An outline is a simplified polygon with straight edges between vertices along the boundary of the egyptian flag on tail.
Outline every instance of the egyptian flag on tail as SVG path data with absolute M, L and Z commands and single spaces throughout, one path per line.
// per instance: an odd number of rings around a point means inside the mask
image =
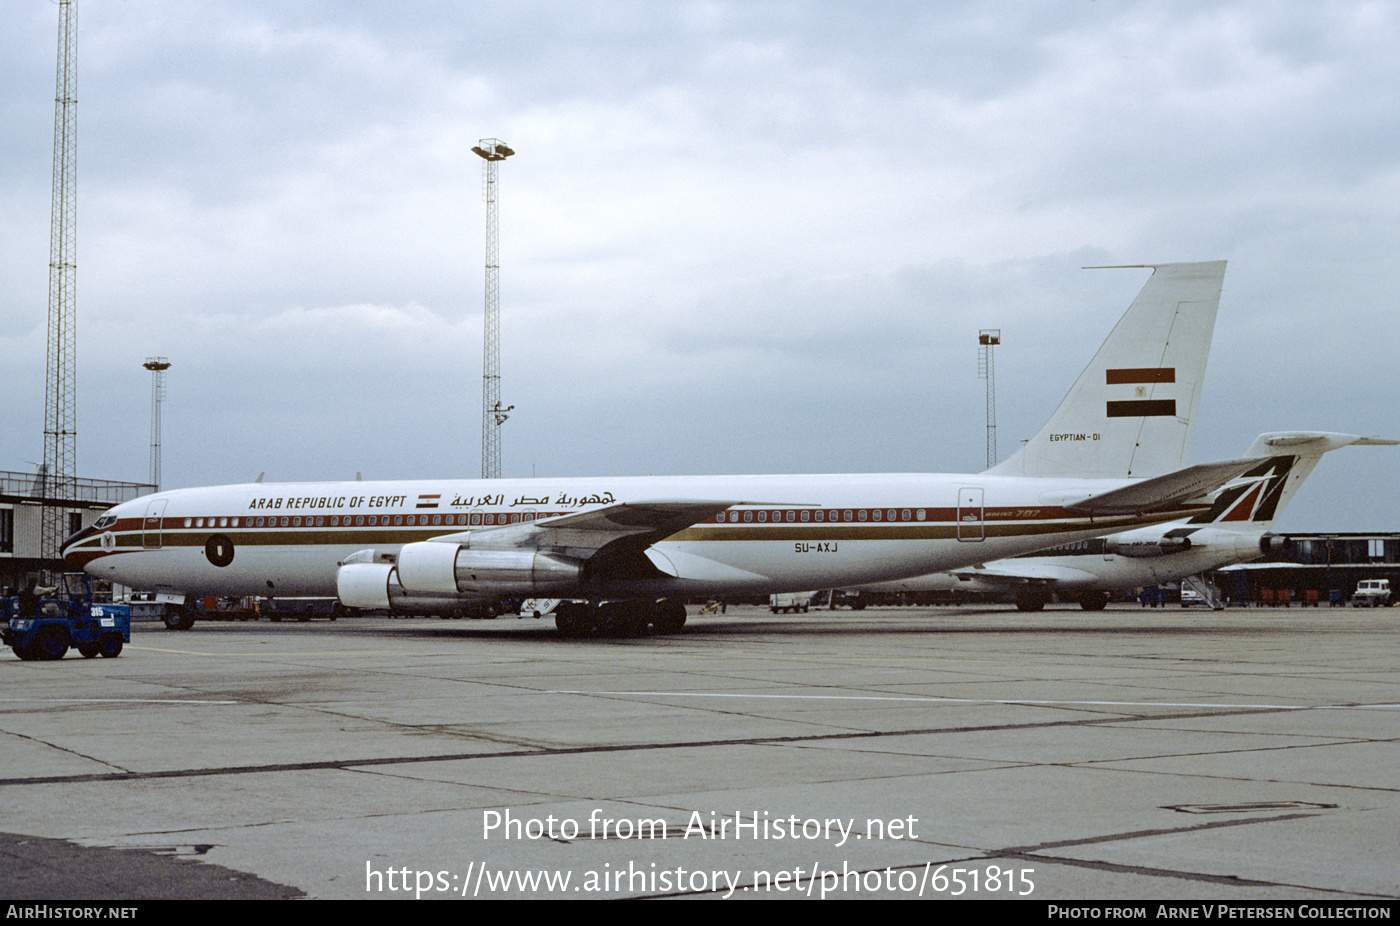
M 1130 398 L 1106 401 L 1106 417 L 1111 418 L 1176 416 L 1176 400 L 1172 398 L 1155 398 L 1153 386 L 1159 384 L 1175 384 L 1177 371 L 1172 367 L 1106 369 L 1106 384 L 1110 386 L 1120 385 L 1131 387 Z

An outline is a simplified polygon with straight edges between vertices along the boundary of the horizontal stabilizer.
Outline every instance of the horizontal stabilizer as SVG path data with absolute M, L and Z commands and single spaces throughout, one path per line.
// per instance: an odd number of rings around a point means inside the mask
M 1314 453 L 1319 456 L 1323 453 L 1346 446 L 1379 446 L 1400 444 L 1400 441 L 1341 433 L 1314 431 L 1289 431 L 1285 432 L 1271 432 L 1259 435 L 1247 455 L 1255 457 L 1265 457 L 1284 452 L 1293 453 Z
M 1188 504 L 1196 500 L 1204 504 L 1208 495 L 1257 464 L 1257 457 L 1194 465 L 1188 468 L 1065 504 L 1067 510 L 1095 515 L 1134 514 Z

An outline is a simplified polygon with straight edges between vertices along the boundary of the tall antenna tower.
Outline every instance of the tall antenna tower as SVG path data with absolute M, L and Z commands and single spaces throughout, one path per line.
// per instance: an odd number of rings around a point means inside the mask
M 150 483 L 159 491 L 161 479 L 161 415 L 162 403 L 165 397 L 165 380 L 166 372 L 171 365 L 165 357 L 148 357 L 142 367 L 152 372 L 151 417 Z
M 49 286 L 44 460 L 51 500 L 72 498 L 76 465 L 76 136 L 75 61 L 76 3 L 72 0 L 59 0 L 60 17 L 58 39 Z M 41 558 L 57 560 L 62 543 L 69 532 L 66 509 L 52 504 L 41 505 Z
M 986 380 L 987 467 L 992 468 L 997 462 L 996 418 L 995 401 L 994 347 L 1000 343 L 1000 329 L 981 329 L 979 333 L 978 369 L 979 377 Z
M 487 208 L 486 213 L 484 341 L 483 366 L 482 479 L 500 478 L 501 452 L 500 428 L 514 406 L 502 408 L 500 398 L 499 256 L 498 245 L 497 171 L 499 163 L 515 153 L 503 141 L 487 137 L 471 150 L 484 160 L 483 193 Z

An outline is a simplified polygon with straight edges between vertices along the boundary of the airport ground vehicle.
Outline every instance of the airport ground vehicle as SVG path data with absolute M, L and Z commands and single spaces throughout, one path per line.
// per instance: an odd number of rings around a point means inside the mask
M 0 599 L 0 617 L 4 618 L 0 638 L 22 660 L 54 660 L 62 658 L 72 646 L 86 658 L 101 656 L 115 659 L 130 640 L 130 615 L 126 605 L 94 604 L 88 577 L 83 573 L 64 574 L 59 585 L 49 593 L 43 595 L 31 606 L 22 607 L 20 596 Z
M 773 614 L 784 613 L 808 612 L 812 599 L 816 593 L 812 592 L 775 593 L 769 596 L 769 607 Z
M 1371 579 L 1359 582 L 1351 598 L 1351 606 L 1383 607 L 1389 605 L 1392 600 L 1389 579 Z
M 171 630 L 188 630 L 197 620 L 244 621 L 266 618 L 274 622 L 284 620 L 308 621 L 318 617 L 335 621 L 344 611 L 335 599 L 317 598 L 272 598 L 260 599 L 256 596 L 176 596 L 146 593 L 133 594 L 130 606 L 132 620 L 157 620 Z
M 870 596 L 860 589 L 838 589 L 821 590 L 812 597 L 811 602 L 814 607 L 834 610 L 839 607 L 848 607 L 856 611 L 863 610 L 870 602 Z
M 258 607 L 259 612 L 275 622 L 285 619 L 305 622 L 317 617 L 323 617 L 334 622 L 342 612 L 339 602 L 332 598 L 267 598 Z

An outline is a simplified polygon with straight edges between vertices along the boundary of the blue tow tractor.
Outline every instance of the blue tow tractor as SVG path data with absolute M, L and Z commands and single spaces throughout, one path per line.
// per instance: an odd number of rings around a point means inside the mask
M 21 660 L 56 660 L 64 657 L 70 647 L 76 648 L 83 657 L 118 657 L 130 639 L 130 606 L 92 602 L 91 586 L 85 573 L 65 574 L 57 587 L 0 599 L 0 641 L 9 646 Z

